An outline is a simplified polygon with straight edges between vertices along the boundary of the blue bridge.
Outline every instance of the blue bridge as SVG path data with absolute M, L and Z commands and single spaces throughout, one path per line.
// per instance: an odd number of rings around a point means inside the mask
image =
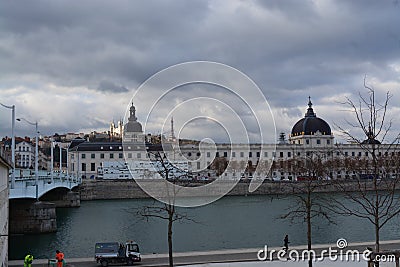
M 13 234 L 38 233 L 54 232 L 57 231 L 56 212 L 56 207 L 80 207 L 80 194 L 72 189 L 80 184 L 81 180 L 77 179 L 73 176 L 63 172 L 39 171 L 36 174 L 34 170 L 26 169 L 15 169 L 15 179 L 10 178 L 9 197 L 9 215 L 10 225 L 9 232 Z
M 43 171 L 39 171 L 38 176 L 37 183 L 36 180 L 36 176 L 34 170 L 26 169 L 15 169 L 15 180 L 14 187 L 10 189 L 9 199 L 23 199 L 25 198 L 38 199 L 47 193 L 55 189 L 60 188 L 64 188 L 70 190 L 77 186 L 81 183 L 81 179 L 78 179 L 74 176 L 66 173 Z

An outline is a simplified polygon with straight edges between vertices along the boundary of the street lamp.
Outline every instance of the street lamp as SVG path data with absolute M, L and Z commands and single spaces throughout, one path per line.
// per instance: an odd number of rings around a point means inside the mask
M 53 185 L 54 181 L 54 177 L 53 179 L 54 173 L 53 167 L 54 163 L 54 158 L 53 160 L 54 151 L 53 153 L 54 147 L 54 140 L 55 139 L 51 138 L 51 182 Z
M 35 175 L 36 193 L 36 199 L 38 202 L 38 132 L 38 124 L 37 120 L 35 123 L 29 121 L 24 118 L 18 118 L 15 120 L 20 121 L 22 120 L 29 124 L 35 126 Z
M 15 105 L 9 106 L 0 103 L 0 105 L 6 108 L 8 108 L 12 110 L 12 145 L 11 143 L 12 149 L 11 147 L 12 155 L 11 159 L 12 163 L 12 167 L 11 182 L 11 188 L 12 190 L 15 186 L 15 131 L 14 133 L 15 125 Z

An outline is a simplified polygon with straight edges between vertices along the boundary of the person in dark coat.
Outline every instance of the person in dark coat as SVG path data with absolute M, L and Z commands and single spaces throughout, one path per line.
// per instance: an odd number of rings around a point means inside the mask
M 288 237 L 288 235 L 286 235 L 284 239 L 284 250 L 287 251 L 288 251 L 288 244 L 290 243 Z

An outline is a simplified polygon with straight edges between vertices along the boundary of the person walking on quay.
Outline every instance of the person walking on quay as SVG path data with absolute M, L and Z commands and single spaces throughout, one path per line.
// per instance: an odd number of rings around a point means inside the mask
M 25 257 L 24 260 L 24 267 L 31 267 L 32 265 L 33 259 L 33 255 L 32 255 L 28 253 Z
M 286 235 L 284 239 L 284 249 L 287 253 L 288 249 L 288 244 L 290 243 L 288 237 L 288 235 Z
M 57 263 L 57 267 L 63 267 L 64 258 L 64 254 L 58 250 L 56 250 L 56 257 Z

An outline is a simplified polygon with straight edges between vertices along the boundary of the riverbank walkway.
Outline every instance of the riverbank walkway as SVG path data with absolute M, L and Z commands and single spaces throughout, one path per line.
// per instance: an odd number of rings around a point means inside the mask
M 304 262 L 289 261 L 280 261 L 276 252 L 272 254 L 273 261 L 259 261 L 257 256 L 264 256 L 264 253 L 258 253 L 265 248 L 261 248 L 236 249 L 209 251 L 181 252 L 174 253 L 174 265 L 179 266 L 192 265 L 197 264 L 197 266 L 215 266 L 209 263 L 230 263 L 228 264 L 216 264 L 216 266 L 243 266 L 241 265 L 252 266 L 304 266 Z M 339 249 L 337 244 L 317 244 L 312 246 L 315 251 L 318 259 L 324 250 L 328 251 L 330 249 L 337 250 L 336 255 L 340 256 L 340 250 L 345 255 L 346 251 L 352 250 L 356 250 L 360 252 L 360 260 L 346 260 L 346 266 L 363 266 L 367 267 L 367 262 L 362 259 L 362 254 L 367 248 L 375 246 L 373 242 L 361 242 L 357 243 L 351 243 L 343 249 Z M 147 267 L 160 266 L 168 266 L 168 254 L 142 254 L 142 262 L 135 264 L 135 266 Z M 95 262 L 94 257 L 88 258 L 66 258 L 67 263 L 65 267 L 95 267 L 100 265 Z M 381 241 L 381 251 L 390 250 L 400 250 L 400 240 L 390 240 L 386 241 Z M 53 266 L 48 264 L 48 259 L 35 259 L 32 265 L 34 267 L 42 267 Z M 302 251 L 306 249 L 306 245 L 289 247 L 289 254 L 293 251 L 297 251 L 301 254 Z M 23 266 L 23 260 L 13 260 L 9 262 L 9 266 Z M 317 264 L 317 266 L 332 266 L 332 261 L 328 261 L 324 260 Z M 268 259 L 272 250 L 279 251 L 283 247 L 268 248 Z M 387 262 L 380 266 L 395 266 L 395 262 Z M 335 266 L 342 266 L 345 256 L 341 262 L 339 257 Z M 328 255 L 326 251 L 322 254 L 326 258 Z M 109 265 L 112 266 L 120 266 L 118 265 Z

